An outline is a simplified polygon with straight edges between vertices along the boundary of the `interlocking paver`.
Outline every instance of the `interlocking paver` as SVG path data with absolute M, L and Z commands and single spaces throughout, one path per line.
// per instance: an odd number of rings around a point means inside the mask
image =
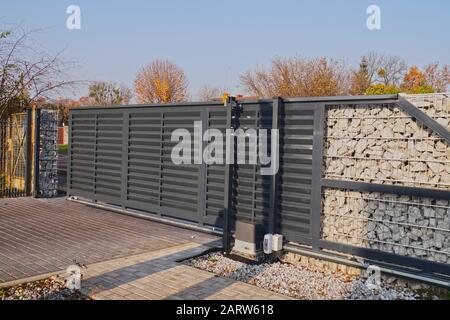
M 133 217 L 93 208 L 61 198 L 51 199 L 16 198 L 14 199 L 0 199 L 0 284 L 14 280 L 62 270 L 72 264 L 74 260 L 86 264 L 109 260 L 166 248 L 189 242 L 207 243 L 218 239 L 212 236 Z
M 179 252 L 186 254 L 197 252 L 201 249 L 205 250 L 205 247 L 195 243 L 188 243 L 173 247 L 139 255 L 128 259 L 120 258 L 112 261 L 90 265 L 84 274 L 83 288 L 87 293 L 91 293 L 95 299 L 103 299 L 103 298 L 132 300 L 139 299 L 246 299 L 256 300 L 273 299 L 290 299 L 286 297 L 255 286 L 225 278 L 217 277 L 210 273 L 175 262 Z M 132 278 L 127 278 L 127 283 L 110 276 L 128 271 L 126 270 L 143 270 L 132 274 Z M 155 270 L 150 267 L 157 263 L 161 268 Z M 92 291 L 90 288 L 93 283 L 97 284 L 97 289 Z M 96 272 L 100 267 L 104 273 Z M 104 290 L 98 290 L 101 286 Z
M 105 300 L 127 299 L 131 300 L 154 299 L 286 299 L 286 297 L 240 282 L 229 279 L 216 277 L 212 274 L 177 262 L 177 261 L 200 253 L 207 249 L 218 238 L 208 235 L 89 207 L 62 199 L 45 200 L 41 199 L 22 198 L 0 200 L 0 283 L 62 270 L 75 260 L 89 266 L 83 270 L 83 288 L 96 299 Z

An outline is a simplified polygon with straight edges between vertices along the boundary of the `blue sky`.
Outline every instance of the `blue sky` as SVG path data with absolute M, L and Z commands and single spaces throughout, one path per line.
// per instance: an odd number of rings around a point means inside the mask
M 308 57 L 317 56 L 327 56 L 345 60 L 350 64 L 356 64 L 360 56 L 366 52 L 373 50 L 402 56 L 408 63 L 421 66 L 434 61 L 450 64 L 450 0 L 415 1 L 399 0 L 281 0 L 215 1 L 197 0 L 185 1 L 178 0 L 152 1 L 138 0 L 118 1 L 53 0 L 28 1 L 22 0 L 2 1 L 0 14 L 0 25 L 6 23 L 20 23 L 28 29 L 44 29 L 36 37 L 48 51 L 56 52 L 66 47 L 66 57 L 80 61 L 81 68 L 76 72 L 76 77 L 91 80 L 110 80 L 132 86 L 136 74 L 140 67 L 156 58 L 166 58 L 175 62 L 186 71 L 190 84 L 190 91 L 194 99 L 199 88 L 207 83 L 213 86 L 230 87 L 235 94 L 243 90 L 233 87 L 238 84 L 239 74 L 257 65 L 268 65 L 274 56 L 291 56 L 297 54 Z M 371 31 L 366 28 L 366 8 L 374 3 L 381 8 L 382 30 Z M 66 9 L 71 3 L 81 7 L 81 30 L 69 31 L 66 27 Z

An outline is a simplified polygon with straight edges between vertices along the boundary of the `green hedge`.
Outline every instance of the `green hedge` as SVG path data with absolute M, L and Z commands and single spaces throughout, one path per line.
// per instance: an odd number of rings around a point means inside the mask
M 66 144 L 64 145 L 59 145 L 58 148 L 58 153 L 61 154 L 67 154 L 68 150 L 68 145 Z

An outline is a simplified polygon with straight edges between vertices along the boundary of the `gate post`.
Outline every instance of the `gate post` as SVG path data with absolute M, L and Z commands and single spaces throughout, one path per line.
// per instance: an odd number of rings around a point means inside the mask
M 32 147 L 33 143 L 32 138 L 32 132 L 33 128 L 32 124 L 33 120 L 33 111 L 30 107 L 27 110 L 26 122 L 27 120 L 26 133 L 26 148 L 25 155 L 26 153 L 25 164 L 25 195 L 27 196 L 31 195 L 32 185 L 32 162 L 33 164 L 32 157 Z
M 269 206 L 268 233 L 274 235 L 275 231 L 277 207 L 278 201 L 277 196 L 278 176 L 278 172 L 271 176 L 270 183 L 270 191 Z M 283 101 L 281 97 L 276 97 L 273 102 L 272 113 L 272 130 L 278 130 L 280 109 L 283 105 Z M 281 141 L 281 137 L 279 136 L 279 142 Z M 271 150 L 271 155 L 273 151 L 275 150 Z M 280 144 L 278 142 L 278 147 Z
M 321 249 L 319 245 L 321 236 L 321 225 L 322 203 L 322 178 L 323 156 L 324 143 L 325 119 L 325 104 L 323 103 L 317 106 L 314 115 L 314 123 L 313 146 L 312 184 L 311 197 L 311 226 L 312 246 L 314 251 L 320 251 Z
M 236 154 L 234 151 L 234 136 L 231 136 L 230 140 L 232 141 L 231 146 L 233 149 L 233 151 L 226 149 L 225 159 L 228 159 L 227 151 L 233 152 L 233 159 L 229 159 L 234 163 L 225 163 L 224 186 L 224 193 L 223 230 L 222 243 L 223 249 L 225 253 L 229 253 L 231 250 L 231 232 L 230 227 L 231 215 L 233 211 L 233 196 L 234 170 Z M 237 106 L 235 97 L 228 97 L 225 105 L 227 109 L 226 118 L 226 130 L 230 129 L 234 130 L 234 126 L 233 121 L 234 110 Z
M 34 180 L 33 197 L 37 198 L 39 195 L 39 187 L 40 165 L 40 130 L 41 114 L 41 110 L 37 108 L 35 109 L 34 126 L 34 160 L 33 158 L 34 166 Z

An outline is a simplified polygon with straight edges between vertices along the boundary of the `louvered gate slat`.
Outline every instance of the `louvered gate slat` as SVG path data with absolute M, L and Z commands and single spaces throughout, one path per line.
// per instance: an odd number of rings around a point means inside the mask
M 205 199 L 204 223 L 211 225 L 222 226 L 224 210 L 224 186 L 225 164 L 213 164 L 211 165 L 205 165 L 206 174 Z M 207 129 L 219 129 L 225 137 L 226 127 L 226 110 L 222 107 L 217 108 L 207 108 Z M 225 145 L 222 151 L 225 156 Z
M 172 131 L 179 128 L 187 129 L 194 136 L 194 121 L 205 121 L 204 130 L 209 126 L 225 131 L 225 108 L 220 103 L 213 105 L 165 107 L 101 108 L 72 110 L 70 118 L 70 157 L 68 181 L 68 194 L 102 202 L 127 209 L 139 210 L 146 214 L 182 219 L 186 221 L 220 227 L 220 217 L 223 213 L 223 179 L 224 165 L 209 166 L 196 164 L 176 165 L 172 162 L 171 155 L 172 149 L 176 142 L 171 142 Z M 195 143 L 192 139 L 192 150 Z
M 279 121 L 280 135 L 280 168 L 278 178 L 278 213 L 276 216 L 276 230 L 290 241 L 300 242 L 305 238 L 311 238 L 311 216 L 313 176 L 312 178 L 313 164 L 314 123 L 315 113 L 318 109 L 317 106 L 292 103 L 286 103 L 280 113 Z
M 224 178 L 225 168 L 224 164 L 204 165 L 191 164 L 178 166 L 172 163 L 171 154 L 175 142 L 170 141 L 173 130 L 183 128 L 194 134 L 194 121 L 204 121 L 204 130 L 211 128 L 221 130 L 225 138 L 226 120 L 226 109 L 220 104 L 210 106 L 133 108 L 73 110 L 71 117 L 71 142 L 69 186 L 69 194 L 76 195 L 122 207 L 213 226 L 221 226 L 224 206 Z M 314 107 L 287 103 L 281 110 L 280 117 L 280 168 L 277 186 L 279 198 L 276 210 L 276 231 L 295 241 L 299 236 L 311 236 L 311 196 L 312 152 L 314 121 Z M 259 164 L 236 165 L 236 185 L 233 218 L 268 227 L 271 176 L 261 176 Z M 239 129 L 272 129 L 272 101 L 245 104 L 239 118 Z M 246 157 L 248 162 L 249 147 L 246 146 Z M 270 152 L 270 134 L 268 144 Z
M 75 114 L 71 116 L 70 125 L 72 133 L 70 144 L 71 144 L 70 171 L 70 187 L 74 194 L 83 195 L 92 195 L 94 192 L 94 183 L 95 167 L 94 158 L 96 142 L 96 113 L 85 113 L 81 114 Z

